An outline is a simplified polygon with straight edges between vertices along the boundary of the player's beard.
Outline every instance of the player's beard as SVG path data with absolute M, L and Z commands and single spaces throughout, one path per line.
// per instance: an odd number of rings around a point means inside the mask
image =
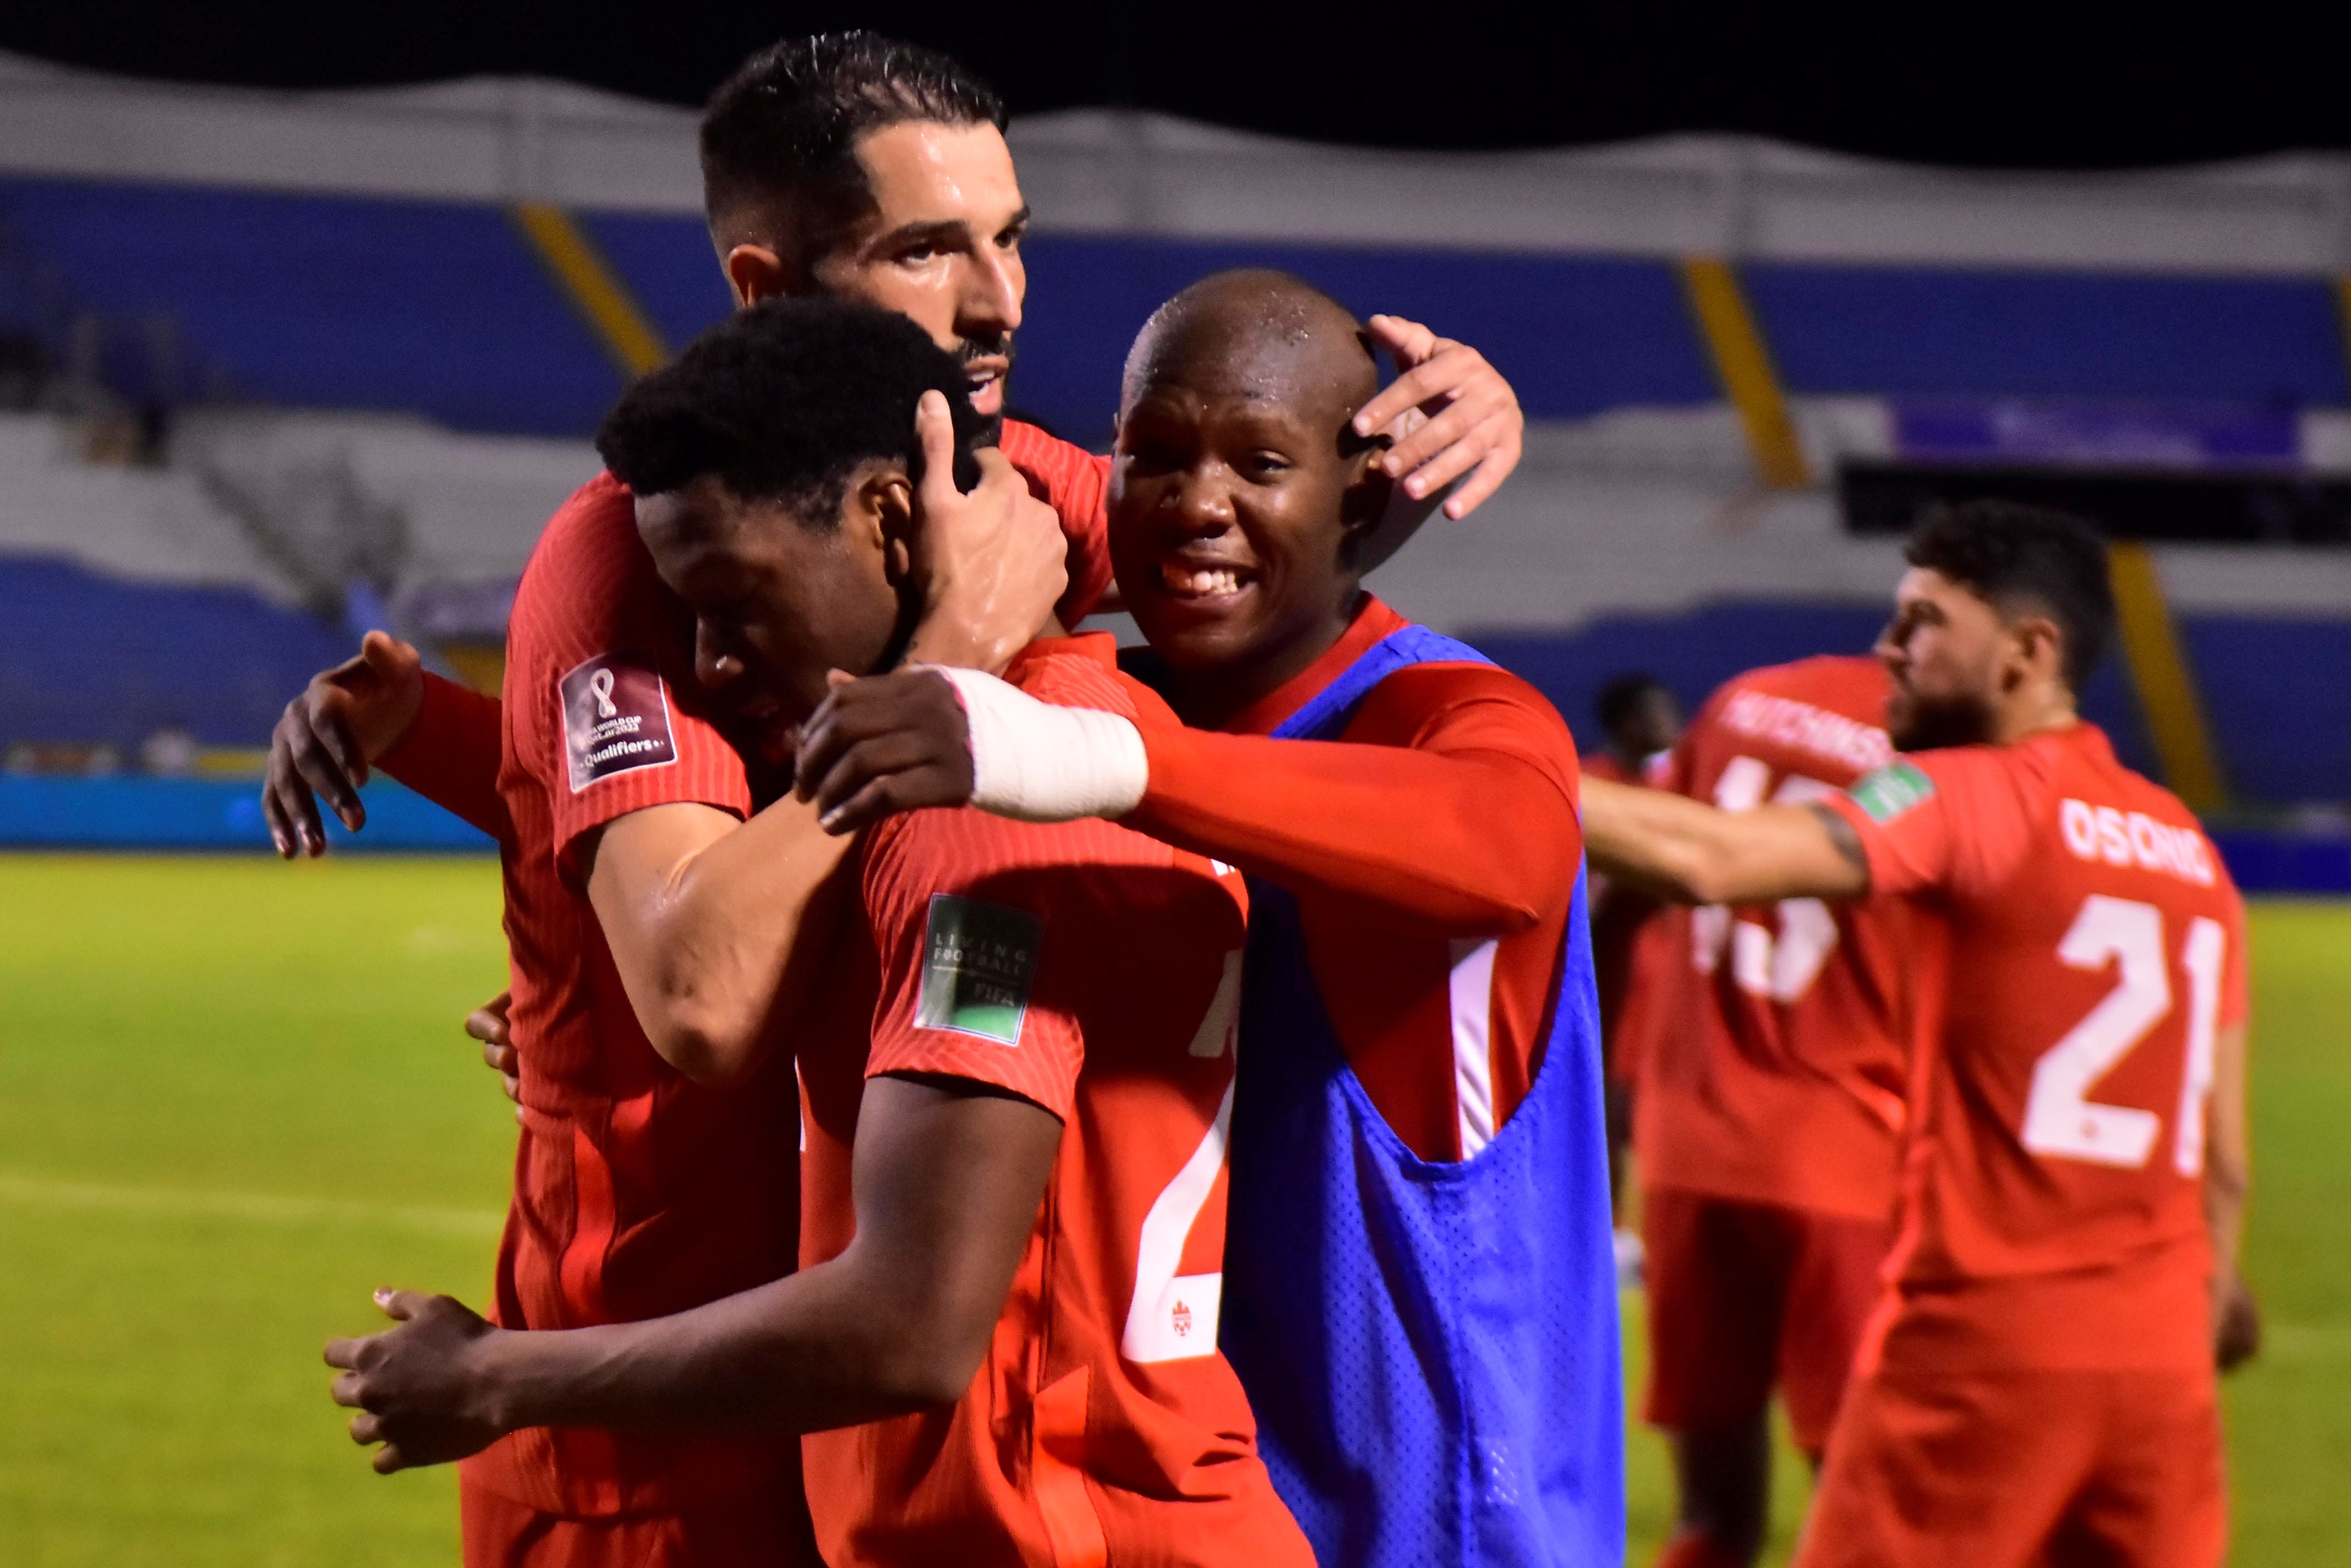
M 1000 356 L 1007 363 L 999 386 L 998 412 L 982 417 L 975 444 L 991 447 L 999 444 L 1009 396 L 1009 380 L 1017 351 L 1014 335 L 1009 331 L 966 339 L 959 350 L 959 359 L 966 364 L 977 359 Z
M 1898 692 L 1888 711 L 1888 731 L 1896 749 L 1907 752 L 1986 743 L 1993 735 L 1993 716 L 1991 706 L 1970 695 L 1929 698 L 1913 691 Z

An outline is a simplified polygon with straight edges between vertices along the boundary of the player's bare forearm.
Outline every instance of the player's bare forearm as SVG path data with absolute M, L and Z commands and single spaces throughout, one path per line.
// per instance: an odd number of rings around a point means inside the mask
M 1583 825 L 1588 855 L 1595 869 L 1669 899 L 1687 904 L 1761 904 L 1795 897 L 1849 899 L 1865 895 L 1870 886 L 1866 860 L 1850 827 L 1833 811 L 1806 806 L 1766 806 L 1734 814 L 1669 792 L 1586 778 L 1583 787 Z
M 979 1364 L 1028 1239 L 1059 1147 L 1061 1123 L 1035 1104 L 965 1082 L 880 1077 L 867 1084 L 854 1156 L 855 1241 L 837 1258 L 769 1284 L 667 1318 L 571 1331 L 510 1332 L 493 1329 L 452 1301 L 395 1293 L 383 1304 L 403 1325 L 378 1335 L 329 1344 L 336 1401 L 364 1412 L 351 1423 L 355 1441 L 385 1443 L 380 1470 L 461 1457 L 506 1432 L 534 1426 L 587 1426 L 690 1434 L 820 1431 L 953 1402 L 963 1395 Z
M 763 1061 L 820 982 L 854 891 L 845 865 L 853 840 L 825 834 L 809 808 L 788 798 L 744 822 L 714 807 L 680 802 L 647 808 L 612 821 L 588 850 L 588 891 L 632 1008 L 653 1045 L 674 1067 L 702 1082 L 724 1083 L 738 1080 Z

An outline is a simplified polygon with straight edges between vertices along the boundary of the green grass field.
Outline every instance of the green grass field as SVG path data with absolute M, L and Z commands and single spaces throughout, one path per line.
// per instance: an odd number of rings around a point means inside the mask
M 488 862 L 350 862 L 289 868 L 261 861 L 0 858 L 0 1560 L 15 1568 L 426 1564 L 455 1561 L 455 1489 L 446 1471 L 378 1479 L 344 1438 L 318 1352 L 328 1336 L 371 1326 L 370 1288 L 384 1281 L 484 1296 L 514 1133 L 507 1105 L 456 1021 L 503 983 L 496 871 Z M 2275 904 L 2255 914 L 2257 1187 L 2247 1266 L 2270 1315 L 2269 1350 L 2228 1390 L 2241 1565 L 2351 1562 L 2351 905 Z M 1632 1446 L 1633 1562 L 1643 1563 L 1670 1518 L 1663 1453 L 1646 1433 Z M 1804 1492 L 1797 1465 L 1782 1463 L 1778 1537 L 1782 1554 Z

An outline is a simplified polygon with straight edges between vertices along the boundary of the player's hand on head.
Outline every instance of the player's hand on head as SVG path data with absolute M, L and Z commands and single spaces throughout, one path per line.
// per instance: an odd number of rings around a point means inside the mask
M 1464 518 L 1492 495 L 1514 469 L 1521 456 L 1524 417 L 1512 387 L 1477 349 L 1437 335 L 1421 323 L 1389 315 L 1374 315 L 1366 324 L 1370 336 L 1397 361 L 1399 376 L 1356 413 L 1356 433 L 1365 438 L 1386 431 L 1394 444 L 1376 462 L 1407 500 L 1427 500 L 1459 481 L 1441 508 L 1450 519 Z M 1426 418 L 1416 427 L 1396 423 L 1416 410 Z
M 500 1074 L 505 1095 L 517 1105 L 517 1121 L 521 1121 L 518 1056 L 510 1038 L 511 990 L 506 990 L 468 1015 L 464 1023 L 465 1033 L 481 1044 L 483 1060 L 490 1069 Z
M 314 676 L 303 692 L 288 703 L 273 733 L 262 798 L 264 815 L 277 850 L 283 858 L 323 854 L 327 841 L 318 802 L 324 800 L 347 829 L 356 831 L 365 824 L 365 810 L 359 794 L 373 760 L 393 747 L 415 718 L 423 693 L 422 661 L 415 648 L 379 631 L 371 631 L 355 658 Z
M 843 835 L 897 813 L 927 807 L 958 806 L 970 801 L 976 779 L 967 716 L 952 684 L 935 669 L 907 668 L 875 676 L 851 678 L 835 672 L 833 689 L 803 727 L 796 759 L 796 792 L 801 800 L 814 802 L 826 831 Z
M 916 409 L 917 431 L 925 455 L 925 473 L 917 492 L 918 522 L 913 545 L 914 568 L 925 591 L 925 612 L 913 642 L 913 655 L 923 661 L 998 672 L 1046 625 L 1067 586 L 1066 542 L 1055 512 L 1031 494 L 1026 480 L 1001 453 L 990 447 L 977 453 L 981 480 L 967 495 L 955 486 L 953 422 L 942 394 L 926 392 Z
M 2262 1342 L 2262 1324 L 2257 1301 L 2241 1276 L 2231 1275 L 2218 1293 L 2215 1314 L 2215 1355 L 2218 1371 L 2225 1374 L 2232 1371 L 2257 1356 Z
M 329 1388 L 334 1403 L 359 1411 L 348 1427 L 354 1443 L 381 1444 L 371 1461 L 379 1473 L 454 1461 L 477 1452 L 507 1431 L 490 1408 L 493 1402 L 487 1363 L 501 1332 L 451 1297 L 380 1289 L 374 1301 L 399 1326 L 374 1335 L 333 1340 L 325 1347 L 325 1362 L 340 1373 Z

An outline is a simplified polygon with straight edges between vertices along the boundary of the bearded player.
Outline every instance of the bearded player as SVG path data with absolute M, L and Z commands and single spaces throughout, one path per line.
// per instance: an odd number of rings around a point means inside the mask
M 1640 984 L 1653 1020 L 1635 1066 L 1635 1145 L 1640 1152 L 1650 1374 L 1645 1416 L 1671 1437 L 1679 1503 L 1677 1529 L 1658 1560 L 1663 1568 L 1729 1568 L 1755 1562 L 1764 1539 L 1770 1490 L 1769 1401 L 1777 1388 L 1801 1453 L 1818 1466 L 1878 1286 L 1891 1225 L 1905 1083 L 1902 904 L 1883 897 L 1830 904 L 1811 898 L 1735 907 L 1719 904 L 1662 915 Z M 1892 683 L 1873 657 L 1823 656 L 1745 673 L 1711 695 L 1654 779 L 1658 787 L 1731 810 L 1823 799 L 1894 759 L 1884 722 Z
M 1980 501 L 1934 515 L 1916 535 L 1879 653 L 1896 685 L 1889 728 L 1907 756 L 1826 799 L 1729 812 L 1654 792 L 1590 788 L 1584 820 L 1597 858 L 1696 902 L 1740 905 L 1797 898 L 1894 900 L 1913 930 L 1908 1122 L 1888 1288 L 1864 1337 L 1797 1560 L 1803 1567 L 2100 1562 L 2210 1568 L 2226 1552 L 2223 1461 L 2215 1380 L 2216 1336 L 2241 1291 L 2234 1269 L 2248 1166 L 2245 1107 L 2246 962 L 2242 904 L 2210 841 L 2175 797 L 2118 764 L 2104 734 L 2079 717 L 2076 696 L 2105 647 L 2115 616 L 2103 546 L 2074 519 L 2030 507 Z
M 768 698 L 721 705 L 694 679 L 693 616 L 662 583 L 637 536 L 630 495 L 608 475 L 582 488 L 550 524 L 524 575 L 511 623 L 503 705 L 421 675 L 412 654 L 381 637 L 291 705 L 275 739 L 265 808 L 282 852 L 322 848 L 313 789 L 359 828 L 358 786 L 373 763 L 499 838 L 507 878 L 522 1139 L 496 1297 L 500 1322 L 536 1327 L 613 1322 L 680 1310 L 790 1269 L 797 1162 L 772 1130 L 794 1113 L 788 1065 L 749 1071 L 723 1094 L 699 1088 L 678 1067 L 766 1061 L 825 967 L 823 952 L 789 962 L 802 914 L 816 904 L 827 927 L 851 912 L 841 848 L 789 802 L 758 813 L 753 767 L 777 716 Z M 943 56 L 858 33 L 790 40 L 756 57 L 714 97 L 702 133 L 711 234 L 737 303 L 806 291 L 866 300 L 905 313 L 961 360 L 972 411 L 995 423 L 1024 301 L 1019 248 L 1027 220 L 993 93 Z M 528 1427 L 468 1462 L 461 1481 L 471 1563 L 649 1550 L 682 1531 L 739 1553 L 791 1529 L 798 1445 L 760 1436 L 681 1447 L 655 1434 L 580 1434 Z M 1059 542 L 1019 525 L 997 496 L 993 527 L 935 516 L 916 538 L 931 605 L 909 648 L 917 658 L 994 667 L 1028 639 L 1060 588 Z M 1476 354 L 1384 318 L 1374 323 L 1414 366 L 1364 417 L 1379 424 L 1418 402 L 1449 402 L 1429 424 L 1378 457 L 1427 499 L 1458 477 L 1447 510 L 1461 516 L 1515 461 L 1519 420 L 1508 390 Z M 1106 582 L 1099 460 L 1008 421 L 1001 446 L 1061 514 L 1069 543 L 1064 618 L 1082 616 Z M 926 514 L 962 504 L 936 473 L 922 497 Z M 946 410 L 933 408 L 930 439 L 942 440 Z
M 1221 1340 L 1249 1396 L 1274 1480 L 1325 1564 L 1615 1563 L 1623 1552 L 1621 1422 L 1594 1007 L 1570 737 L 1548 702 L 1464 645 L 1407 622 L 1360 587 L 1379 503 L 1349 416 L 1373 395 L 1374 368 L 1354 320 L 1325 296 L 1282 274 L 1245 271 L 1204 279 L 1156 312 L 1129 355 L 1114 458 L 1110 541 L 1129 606 L 1151 643 L 1144 671 L 1190 728 L 1145 704 L 1119 722 L 1049 707 L 973 671 L 904 672 L 845 686 L 808 729 L 799 779 L 838 831 L 914 805 L 966 802 L 1032 821 L 1098 814 L 1250 873 L 1252 935 L 1245 966 Z

